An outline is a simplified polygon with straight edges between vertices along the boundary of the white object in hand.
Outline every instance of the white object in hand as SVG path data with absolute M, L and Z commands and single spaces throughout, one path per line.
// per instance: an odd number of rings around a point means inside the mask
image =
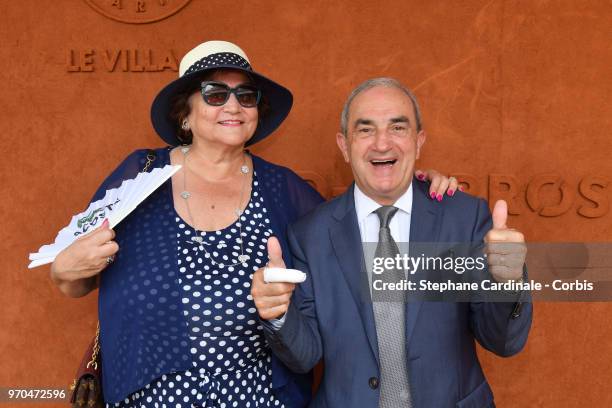
M 290 269 L 271 267 L 266 267 L 264 270 L 264 282 L 269 283 L 283 282 L 288 283 L 303 283 L 306 279 L 306 274 L 296 269 Z
M 79 237 L 88 234 L 100 226 L 105 219 L 109 218 L 109 228 L 113 228 L 139 205 L 143 201 L 182 167 L 178 165 L 167 165 L 163 167 L 155 168 L 149 172 L 141 172 L 134 179 L 124 180 L 120 186 L 106 191 L 103 198 L 90 204 L 86 210 L 72 217 L 70 223 L 59 232 L 54 243 L 41 246 L 38 252 L 29 254 L 30 263 L 28 267 L 32 268 L 53 262 L 57 254 L 67 247 Z

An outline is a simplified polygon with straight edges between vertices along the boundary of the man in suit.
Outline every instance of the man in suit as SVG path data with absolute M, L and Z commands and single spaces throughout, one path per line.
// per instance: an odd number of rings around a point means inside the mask
M 458 192 L 453 199 L 439 202 L 427 198 L 423 183 L 412 183 L 414 166 L 426 139 L 416 98 L 409 90 L 393 79 L 379 78 L 364 82 L 349 96 L 342 114 L 341 132 L 337 134 L 337 144 L 353 172 L 355 183 L 342 195 L 322 205 L 290 227 L 289 240 L 295 266 L 307 274 L 306 281 L 298 285 L 287 283 L 264 283 L 262 268 L 253 275 L 252 293 L 271 349 L 289 368 L 297 372 L 309 372 L 322 358 L 325 364 L 322 382 L 312 402 L 313 407 L 471 407 L 494 407 L 493 395 L 478 361 L 474 339 L 487 349 L 501 356 L 513 356 L 524 347 L 531 324 L 532 308 L 527 293 L 516 291 L 512 302 L 471 301 L 467 302 L 404 301 L 392 301 L 385 292 L 375 294 L 371 283 L 378 279 L 366 265 L 363 242 L 375 242 L 375 257 L 393 257 L 400 252 L 401 243 L 430 242 L 486 243 L 488 269 L 493 281 L 521 284 L 526 249 L 522 233 L 506 227 L 507 209 L 504 201 L 496 203 L 492 220 L 486 201 Z M 284 267 L 278 242 L 273 237 L 268 241 L 269 267 Z M 383 273 L 389 279 L 398 279 L 398 270 Z

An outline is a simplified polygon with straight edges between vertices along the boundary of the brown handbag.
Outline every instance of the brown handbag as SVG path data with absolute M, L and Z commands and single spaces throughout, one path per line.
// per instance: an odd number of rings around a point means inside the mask
M 72 394 L 70 400 L 72 407 L 78 408 L 82 407 L 97 408 L 105 407 L 102 390 L 102 371 L 99 339 L 100 329 L 100 324 L 98 322 L 95 336 L 85 353 L 81 363 L 78 369 L 73 383 L 70 387 Z M 147 160 L 142 171 L 147 171 L 151 164 L 156 158 L 156 154 L 154 150 L 149 149 L 146 158 Z
M 102 383 L 102 376 L 99 340 L 100 327 L 98 321 L 96 335 L 89 346 L 77 371 L 76 377 L 71 387 L 72 393 L 70 400 L 72 407 L 76 407 L 101 408 L 105 406 L 101 387 Z

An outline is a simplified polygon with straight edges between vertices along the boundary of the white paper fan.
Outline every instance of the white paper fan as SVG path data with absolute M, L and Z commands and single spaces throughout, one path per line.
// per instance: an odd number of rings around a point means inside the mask
M 94 230 L 108 217 L 109 225 L 112 229 L 129 214 L 143 201 L 181 168 L 181 165 L 167 165 L 162 168 L 156 168 L 149 172 L 141 172 L 134 179 L 124 180 L 119 187 L 106 191 L 105 195 L 101 200 L 91 203 L 85 211 L 72 217 L 70 223 L 59 232 L 53 244 L 44 245 L 35 253 L 29 255 L 30 264 L 28 268 L 32 268 L 53 262 L 58 253 L 68 246 L 79 237 L 85 235 Z

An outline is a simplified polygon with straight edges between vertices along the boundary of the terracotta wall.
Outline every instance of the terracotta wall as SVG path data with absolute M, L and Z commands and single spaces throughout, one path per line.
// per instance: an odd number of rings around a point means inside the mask
M 370 76 L 394 76 L 413 88 L 421 101 L 428 138 L 420 165 L 457 175 L 470 184 L 470 190 L 487 198 L 508 197 L 514 214 L 508 224 L 524 231 L 530 241 L 611 241 L 612 217 L 609 210 L 612 197 L 612 110 L 608 98 L 612 93 L 612 3 L 608 1 L 489 0 L 449 1 L 320 1 L 121 0 L 120 11 L 111 0 L 33 0 L 2 2 L 0 10 L 0 120 L 3 137 L 0 208 L 3 235 L 0 256 L 0 387 L 66 387 L 96 326 L 96 294 L 80 299 L 65 299 L 48 280 L 48 267 L 27 271 L 27 253 L 52 240 L 74 212 L 81 209 L 104 176 L 134 148 L 162 146 L 149 123 L 149 104 L 160 87 L 175 77 L 174 60 L 203 39 L 227 39 L 245 48 L 256 69 L 291 88 L 296 100 L 291 116 L 274 136 L 252 149 L 258 154 L 302 172 L 327 196 L 347 185 L 352 179 L 333 142 L 343 101 L 352 87 Z M 482 361 L 500 407 L 611 407 L 609 379 L 612 373 L 612 305 L 608 303 L 536 303 L 533 329 L 526 350 L 516 358 L 502 359 L 481 351 Z M 123 22 L 132 19 L 150 21 L 145 24 Z

